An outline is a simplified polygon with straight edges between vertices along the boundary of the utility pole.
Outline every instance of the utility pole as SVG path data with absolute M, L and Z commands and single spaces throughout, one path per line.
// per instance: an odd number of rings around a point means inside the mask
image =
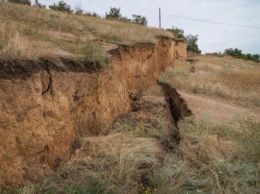
M 159 8 L 159 28 L 161 28 L 161 8 Z
M 38 8 L 39 6 L 39 4 L 38 0 L 35 0 L 35 4 Z

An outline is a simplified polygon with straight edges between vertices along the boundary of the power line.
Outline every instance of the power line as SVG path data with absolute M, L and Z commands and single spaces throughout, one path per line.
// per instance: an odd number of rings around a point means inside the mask
M 152 16 L 147 18 L 147 19 L 151 19 L 157 17 L 158 17 L 158 15 L 154 15 Z
M 251 26 L 236 24 L 228 23 L 220 22 L 216 22 L 207 20 L 197 19 L 185 17 L 179 16 L 168 14 L 161 13 L 164 15 L 170 16 L 172 17 L 184 19 L 189 20 L 197 21 L 202 22 L 206 22 L 210 23 L 219 24 L 233 26 L 241 27 L 254 28 L 260 29 L 260 27 L 255 26 Z
M 43 0 L 51 3 L 56 3 L 54 1 L 48 0 Z

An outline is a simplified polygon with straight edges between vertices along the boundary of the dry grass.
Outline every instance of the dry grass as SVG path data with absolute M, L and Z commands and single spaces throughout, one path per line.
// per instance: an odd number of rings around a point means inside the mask
M 48 50 L 50 54 L 55 50 L 63 50 L 63 53 L 69 53 L 75 55 L 74 57 L 85 57 L 85 49 L 86 42 L 90 41 L 103 40 L 123 44 L 133 44 L 137 42 L 154 42 L 156 35 L 172 36 L 172 34 L 166 31 L 154 28 L 150 28 L 129 23 L 124 23 L 119 21 L 107 20 L 92 17 L 68 14 L 51 10 L 47 10 L 38 8 L 3 2 L 0 2 L 1 21 L 0 28 L 0 57 L 2 60 L 25 59 L 36 60 L 44 57 L 40 54 Z M 56 56 L 60 58 L 64 56 Z
M 164 150 L 158 139 L 148 137 L 144 138 L 137 137 L 128 133 L 118 133 L 105 136 L 84 138 L 80 139 L 81 147 L 75 151 L 71 159 L 63 164 L 55 175 L 38 184 L 28 182 L 21 189 L 7 190 L 2 193 L 6 194 L 15 193 L 25 194 L 42 193 L 140 193 L 149 194 L 156 193 L 160 194 L 177 193 L 214 193 L 218 194 L 253 193 L 257 193 L 260 185 L 259 175 L 260 171 L 259 159 L 259 123 L 255 123 L 249 119 L 241 121 L 241 131 L 233 130 L 228 131 L 229 135 L 220 134 L 220 139 L 218 139 L 213 126 L 206 121 L 199 123 L 193 124 L 183 121 L 182 130 L 182 139 L 178 153 Z
M 223 140 L 221 137 L 219 141 L 218 139 L 218 135 L 209 135 L 202 137 L 199 141 L 193 136 L 189 136 L 187 135 L 183 137 L 183 138 L 180 145 L 180 149 L 182 153 L 182 157 L 190 161 L 200 161 L 198 160 L 204 161 L 208 161 L 213 160 L 216 158 L 222 159 L 226 158 L 229 154 L 236 150 L 238 146 L 234 143 L 235 142 Z
M 61 57 L 66 58 L 72 59 L 76 59 L 76 56 L 72 54 L 58 48 L 53 47 L 49 44 L 45 42 L 39 42 L 31 41 L 27 38 L 25 37 L 21 37 L 17 31 L 15 31 L 13 35 L 10 36 L 5 47 L 1 50 L 0 55 L 0 59 L 5 60 L 25 60 L 29 59 L 35 61 L 37 61 L 41 59 L 45 59 L 49 61 L 51 61 L 57 64 L 57 62 Z
M 99 178 L 109 179 L 113 179 L 119 181 L 123 181 L 126 189 L 130 187 L 137 186 L 141 183 L 142 176 L 145 176 L 148 172 L 149 166 L 153 165 L 158 163 L 160 158 L 164 155 L 164 151 L 162 147 L 159 142 L 154 139 L 150 138 L 134 138 L 130 136 L 119 134 L 115 134 L 110 136 L 105 137 L 89 138 L 82 140 L 82 144 L 85 152 L 92 157 L 95 163 L 100 163 L 102 167 L 102 158 L 103 160 L 103 164 L 108 162 L 107 159 L 110 158 L 112 159 L 111 163 L 112 165 L 106 169 L 98 169 L 102 171 L 97 172 L 99 175 L 104 174 Z
M 169 68 L 166 72 L 162 77 L 164 79 L 169 82 L 179 90 L 184 90 L 188 92 L 197 93 L 207 95 L 215 96 L 228 99 L 234 100 L 243 104 L 253 106 L 260 107 L 260 98 L 259 100 L 260 92 L 260 67 L 258 63 L 225 57 L 200 56 L 196 58 L 200 59 L 195 66 L 195 73 L 191 73 L 190 69 L 192 65 L 187 62 L 178 61 L 174 64 L 174 68 Z
M 162 90 L 161 92 L 161 87 L 158 85 L 151 87 L 143 93 L 145 94 L 143 95 L 150 96 L 157 96 L 162 97 L 163 95 Z
M 115 134 L 104 137 L 96 137 L 84 138 L 80 140 L 83 148 L 76 150 L 70 161 L 62 166 L 57 174 L 62 174 L 67 173 L 66 177 L 58 175 L 58 179 L 51 179 L 52 186 L 43 183 L 39 192 L 56 193 L 138 193 L 142 190 L 141 186 L 147 181 L 149 173 L 153 165 L 157 165 L 161 159 L 165 152 L 159 142 L 151 138 L 137 138 L 125 135 L 126 134 Z

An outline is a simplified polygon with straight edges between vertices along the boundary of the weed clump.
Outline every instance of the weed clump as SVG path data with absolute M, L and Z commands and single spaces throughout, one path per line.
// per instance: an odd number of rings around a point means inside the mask
M 101 45 L 93 43 L 93 42 L 88 41 L 85 43 L 84 50 L 85 60 L 88 61 L 90 61 L 96 63 L 98 65 L 99 65 L 104 68 L 109 66 L 109 54 L 103 49 Z

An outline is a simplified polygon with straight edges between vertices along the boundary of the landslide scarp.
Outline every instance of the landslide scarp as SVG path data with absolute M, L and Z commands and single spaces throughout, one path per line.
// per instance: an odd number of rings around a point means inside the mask
M 35 181 L 53 173 L 62 162 L 68 160 L 75 146 L 77 138 L 94 136 L 105 134 L 116 118 L 130 109 L 128 90 L 135 90 L 141 92 L 156 84 L 156 79 L 161 71 L 170 65 L 173 60 L 177 58 L 186 59 L 185 42 L 177 42 L 171 37 L 165 35 L 166 31 L 122 23 L 117 21 L 103 20 L 97 18 L 64 14 L 59 12 L 17 5 L 4 2 L 0 2 L 1 21 L 0 28 L 0 152 L 0 187 L 5 187 L 11 185 L 21 185 L 26 179 Z M 104 67 L 101 62 L 105 60 L 102 54 L 104 50 L 110 54 L 109 66 Z M 124 34 L 125 29 L 129 29 L 128 37 Z M 96 54 L 102 45 L 103 51 Z M 158 33 L 164 35 L 154 38 Z M 85 53 L 92 56 L 87 58 Z M 125 44 L 128 40 L 132 44 Z M 8 25 L 11 20 L 13 25 Z M 90 45 L 85 43 L 91 41 Z

